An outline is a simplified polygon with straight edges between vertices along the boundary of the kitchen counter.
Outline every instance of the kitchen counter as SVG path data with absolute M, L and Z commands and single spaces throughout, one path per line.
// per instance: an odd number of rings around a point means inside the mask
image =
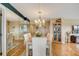
M 45 37 L 33 37 L 32 40 L 33 54 L 33 56 L 46 56 L 46 52 L 47 42 L 47 38 Z
M 70 34 L 70 36 L 73 35 L 75 36 L 79 36 L 79 34 Z
M 32 42 L 28 43 L 28 55 L 31 56 L 44 56 L 49 55 L 49 42 L 47 42 L 47 38 L 45 37 L 33 37 L 32 40 Z

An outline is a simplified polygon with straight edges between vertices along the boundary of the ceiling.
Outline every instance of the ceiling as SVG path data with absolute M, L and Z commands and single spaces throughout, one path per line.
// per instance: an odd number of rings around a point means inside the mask
M 6 9 L 6 16 L 8 21 L 22 21 L 23 19 L 10 10 L 7 8 Z
M 67 3 L 63 4 L 65 3 L 62 4 L 58 3 L 60 4 L 54 3 L 39 3 L 41 4 L 37 3 L 11 3 L 11 5 L 15 7 L 18 11 L 31 20 L 32 19 L 37 19 L 38 17 L 38 12 L 39 10 L 43 13 L 40 15 L 44 18 L 51 18 L 49 19 L 57 17 L 56 18 L 58 17 L 72 19 L 79 19 L 79 4 L 77 3 L 72 4 L 74 3 L 67 4 L 69 3 Z

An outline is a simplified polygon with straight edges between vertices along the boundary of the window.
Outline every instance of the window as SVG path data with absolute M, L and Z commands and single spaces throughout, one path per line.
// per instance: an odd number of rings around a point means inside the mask
M 79 25 L 74 25 L 73 28 L 73 33 L 75 34 L 79 34 Z
M 27 32 L 27 24 L 21 24 L 20 31 L 21 29 L 21 33 Z

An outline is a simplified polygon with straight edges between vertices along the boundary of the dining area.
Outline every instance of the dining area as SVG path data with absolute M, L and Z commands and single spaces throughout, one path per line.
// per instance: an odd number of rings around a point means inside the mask
M 48 32 L 50 30 L 46 27 L 46 28 L 44 26 L 41 26 L 41 27 L 38 26 L 38 27 L 37 26 L 35 27 L 35 26 L 33 26 L 34 24 L 33 24 L 32 25 L 30 24 L 30 26 L 29 25 L 27 27 L 29 27 L 29 29 L 28 30 L 31 30 L 29 32 L 24 34 L 24 41 L 26 46 L 26 54 L 27 56 L 49 56 L 50 55 L 50 33 Z M 30 26 L 31 26 L 31 27 Z M 32 28 L 32 29 L 31 29 Z M 47 31 L 47 32 L 46 31 Z

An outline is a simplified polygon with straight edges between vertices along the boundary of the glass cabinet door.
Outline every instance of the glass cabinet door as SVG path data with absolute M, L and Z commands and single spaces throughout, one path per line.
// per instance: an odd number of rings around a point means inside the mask
M 54 41 L 57 42 L 61 42 L 61 22 L 59 23 L 55 22 L 57 23 L 53 24 L 53 31 L 54 35 L 53 33 L 54 39 Z

